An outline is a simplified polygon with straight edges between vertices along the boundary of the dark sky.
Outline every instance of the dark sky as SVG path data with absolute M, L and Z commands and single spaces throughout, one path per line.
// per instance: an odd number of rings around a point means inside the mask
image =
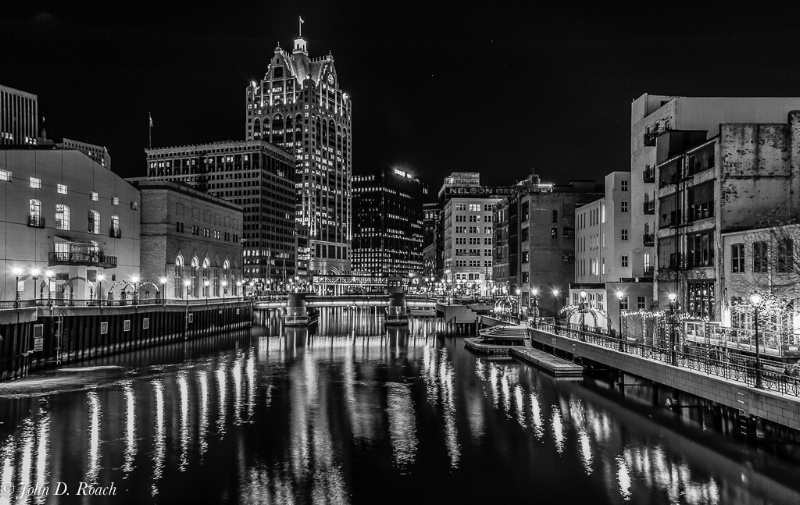
M 311 57 L 333 53 L 341 86 L 353 99 L 354 172 L 399 165 L 415 173 L 436 190 L 450 171 L 480 171 L 486 184 L 505 184 L 524 178 L 533 167 L 547 181 L 566 182 L 572 179 L 601 179 L 608 171 L 629 169 L 629 118 L 631 101 L 645 92 L 690 96 L 800 96 L 800 32 L 797 11 L 773 8 L 737 10 L 732 4 L 660 2 L 570 4 L 563 2 L 502 2 L 264 1 L 217 2 L 21 2 L 0 12 L 0 83 L 37 94 L 50 138 L 66 137 L 108 146 L 115 171 L 125 177 L 144 175 L 144 149 L 148 141 L 147 114 L 152 111 L 154 147 L 244 138 L 245 88 L 250 80 L 262 78 L 277 42 L 289 49 L 297 30 L 297 16 L 302 15 Z

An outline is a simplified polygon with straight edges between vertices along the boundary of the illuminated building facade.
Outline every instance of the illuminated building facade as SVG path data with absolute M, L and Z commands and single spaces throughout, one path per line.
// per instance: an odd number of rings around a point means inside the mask
M 423 203 L 428 188 L 410 174 L 398 169 L 385 169 L 362 175 L 354 175 L 353 180 L 354 232 L 352 247 L 352 268 L 355 273 L 379 276 L 408 277 L 411 273 L 418 279 L 423 273 Z
M 196 189 L 232 202 L 242 207 L 244 213 L 242 236 L 244 242 L 242 266 L 245 279 L 254 281 L 261 290 L 284 289 L 298 272 L 296 266 L 298 248 L 294 215 L 295 195 L 293 177 L 295 160 L 293 156 L 266 142 L 255 140 L 251 141 L 225 142 L 167 148 L 147 149 L 148 179 L 182 182 Z
M 109 153 L 105 147 L 69 139 L 64 138 L 59 146 L 65 149 L 73 149 L 82 152 L 94 161 L 107 169 L 111 170 L 111 159 Z
M 0 85 L 0 145 L 31 145 L 37 143 L 38 129 L 38 99 L 37 95 L 18 90 Z
M 294 176 L 297 195 L 295 215 L 298 224 L 308 228 L 311 272 L 319 274 L 341 274 L 350 272 L 350 246 L 352 238 L 352 160 L 351 101 L 348 95 L 340 89 L 332 55 L 309 59 L 306 39 L 298 35 L 291 53 L 277 47 L 270 61 L 266 74 L 260 82 L 253 81 L 246 89 L 246 139 L 251 140 L 263 140 L 279 147 L 296 156 L 297 169 Z

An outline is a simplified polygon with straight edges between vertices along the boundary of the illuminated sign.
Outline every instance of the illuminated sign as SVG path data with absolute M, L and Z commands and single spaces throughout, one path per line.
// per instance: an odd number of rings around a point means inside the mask
M 506 187 L 489 187 L 471 186 L 463 187 L 453 186 L 445 188 L 445 195 L 481 196 L 510 195 L 514 194 L 515 192 L 514 188 Z

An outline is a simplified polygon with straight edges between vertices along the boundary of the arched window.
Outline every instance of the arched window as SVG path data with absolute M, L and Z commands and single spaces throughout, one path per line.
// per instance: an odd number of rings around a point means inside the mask
M 192 295 L 196 298 L 198 296 L 197 285 L 197 276 L 198 272 L 199 262 L 196 256 L 192 258 L 191 267 L 191 280 L 190 278 L 191 283 L 190 287 Z
M 29 226 L 38 227 L 44 227 L 44 221 L 41 216 L 41 202 L 36 199 L 29 199 Z
M 121 236 L 120 223 L 118 215 L 111 215 L 111 230 L 110 236 L 116 238 L 120 238 Z
M 216 259 L 213 270 L 213 278 L 212 282 L 213 286 L 213 296 L 220 297 L 220 282 L 219 267 L 219 263 Z
M 98 211 L 92 210 L 88 210 L 88 232 L 94 234 L 99 234 L 99 226 L 100 216 Z
M 56 221 L 56 229 L 70 231 L 70 210 L 68 206 L 61 204 L 57 204 L 55 217 Z
M 206 284 L 209 280 L 209 261 L 206 257 L 203 262 L 202 269 L 202 274 L 203 296 L 205 297 L 209 296 L 209 288 Z
M 182 256 L 178 255 L 175 260 L 174 277 L 174 298 L 183 298 L 183 270 L 184 262 Z

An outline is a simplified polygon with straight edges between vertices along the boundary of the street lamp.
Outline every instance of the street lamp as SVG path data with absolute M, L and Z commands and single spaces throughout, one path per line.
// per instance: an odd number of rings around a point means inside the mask
M 241 288 L 242 284 L 243 284 L 241 280 L 240 280 L 236 282 L 237 290 L 237 297 L 240 297 L 241 295 Z
M 102 283 L 105 278 L 104 274 L 100 273 L 97 277 L 98 283 L 98 293 L 99 303 L 102 308 L 103 300 Z
M 52 278 L 54 277 L 55 273 L 51 270 L 48 269 L 45 273 L 46 278 L 47 276 L 48 282 L 48 297 L 49 305 L 52 306 Z
M 531 294 L 533 298 L 534 314 L 534 327 L 538 327 L 538 294 L 539 292 L 537 288 L 533 288 L 535 289 L 532 289 Z
M 557 332 L 558 320 L 558 299 L 560 292 L 558 288 L 552 290 L 552 293 L 554 297 L 554 328 Z
M 581 305 L 580 309 L 581 317 L 581 339 L 583 340 L 585 337 L 584 333 L 582 333 L 586 331 L 585 322 L 586 301 L 588 293 L 584 288 L 579 293 L 581 300 Z
M 754 308 L 754 324 L 755 336 L 756 356 L 755 387 L 758 388 L 763 389 L 761 372 L 760 351 L 759 338 L 758 317 L 758 313 L 762 300 L 762 296 L 757 292 L 750 295 L 750 301 Z
M 42 271 L 38 268 L 33 268 L 31 271 L 31 276 L 33 277 L 34 281 L 34 287 L 33 298 L 35 302 L 35 290 L 36 286 L 38 283 L 38 278 Z M 43 286 L 41 286 L 40 289 L 40 304 L 41 304 L 43 296 Z
M 22 273 L 22 269 L 19 267 L 14 267 L 13 272 L 16 277 L 15 294 L 15 308 L 19 308 L 20 297 L 19 284 L 19 278 Z
M 670 324 L 671 328 L 670 335 L 670 345 L 671 349 L 670 358 L 672 365 L 677 365 L 677 360 L 675 338 L 675 303 L 677 298 L 677 294 L 673 292 L 668 293 L 668 298 L 670 306 Z
M 227 280 L 220 281 L 223 288 L 223 302 L 227 292 L 227 288 L 228 284 Z
M 168 279 L 167 278 L 162 276 L 162 277 L 158 278 L 161 285 L 161 293 L 162 301 L 163 305 L 166 305 L 166 284 Z
M 138 284 L 140 279 L 138 276 L 137 276 L 130 277 L 134 287 L 133 298 L 133 303 L 134 305 L 138 305 Z
M 515 293 L 518 299 L 518 307 L 517 316 L 521 318 L 521 290 L 518 288 L 516 288 Z
M 619 322 L 619 326 L 618 330 L 619 334 L 619 349 L 621 353 L 624 350 L 623 345 L 622 322 L 622 303 L 624 296 L 624 292 L 618 289 L 615 294 L 618 300 Z

